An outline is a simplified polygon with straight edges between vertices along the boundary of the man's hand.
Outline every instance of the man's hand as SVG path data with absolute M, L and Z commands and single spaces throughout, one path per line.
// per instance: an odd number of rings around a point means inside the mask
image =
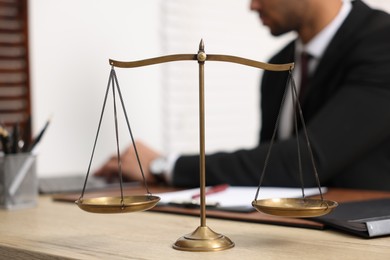
M 123 179 L 129 181 L 143 181 L 141 172 L 140 167 L 137 160 L 136 155 L 133 144 L 131 144 L 121 155 L 121 167 L 122 171 Z M 148 183 L 152 183 L 156 182 L 155 178 L 150 172 L 150 165 L 153 160 L 161 156 L 160 154 L 143 143 L 139 141 L 136 141 L 135 144 L 139 157 L 142 168 L 145 178 Z M 94 175 L 106 178 L 107 181 L 112 181 L 115 179 L 119 178 L 119 166 L 118 157 L 114 155 L 99 169 L 94 173 Z

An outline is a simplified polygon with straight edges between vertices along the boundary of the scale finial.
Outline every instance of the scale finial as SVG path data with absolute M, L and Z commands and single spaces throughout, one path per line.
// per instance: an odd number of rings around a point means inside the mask
M 202 38 L 199 45 L 199 51 L 204 51 L 204 42 Z
M 204 50 L 204 42 L 202 38 L 199 45 L 198 55 L 197 56 L 198 61 L 200 64 L 204 64 L 205 60 L 206 62 L 207 56 Z

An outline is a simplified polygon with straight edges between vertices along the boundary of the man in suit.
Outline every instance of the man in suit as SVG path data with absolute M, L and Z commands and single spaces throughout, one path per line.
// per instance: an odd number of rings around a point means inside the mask
M 297 32 L 297 39 L 291 42 L 271 59 L 269 63 L 282 64 L 292 62 L 296 63 L 294 74 L 300 94 L 299 100 L 302 108 L 316 168 L 322 186 L 390 190 L 390 15 L 384 12 L 372 9 L 360 0 L 251 0 L 251 9 L 257 12 L 264 25 L 269 27 L 271 34 L 276 36 L 292 31 Z M 261 104 L 262 126 L 258 146 L 253 149 L 214 153 L 206 156 L 206 180 L 208 185 L 223 183 L 256 186 L 259 182 L 274 131 L 286 85 L 287 73 L 265 71 L 261 85 Z M 306 147 L 307 142 L 302 126 L 297 135 L 294 133 L 293 106 L 289 103 L 291 92 L 287 92 L 287 97 L 281 108 L 280 121 L 267 165 L 262 185 L 285 186 L 300 186 L 297 146 L 297 139 L 302 150 L 303 180 L 306 186 L 316 186 L 312 158 Z M 199 186 L 199 156 L 180 156 L 174 160 L 170 167 L 159 168 L 157 162 L 161 162 L 161 155 L 140 142 L 136 146 L 143 159 L 142 164 L 147 179 L 152 182 L 163 178 L 174 186 Z M 134 150 L 130 147 L 123 156 L 123 175 L 135 180 L 141 178 L 134 157 Z M 110 176 L 117 173 L 117 159 L 111 158 L 96 174 L 102 176 Z M 303 52 L 308 53 L 311 58 L 307 62 L 300 58 Z M 308 72 L 303 76 L 303 63 L 308 64 Z M 304 81 L 306 82 L 304 90 L 299 88 Z

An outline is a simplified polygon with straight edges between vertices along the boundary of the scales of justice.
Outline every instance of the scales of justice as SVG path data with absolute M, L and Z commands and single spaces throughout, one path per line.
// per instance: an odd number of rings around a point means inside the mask
M 279 115 L 276 121 L 274 132 L 261 174 L 259 183 L 252 206 L 260 212 L 276 216 L 293 217 L 314 217 L 324 215 L 330 212 L 337 206 L 337 202 L 324 199 L 322 193 L 316 168 L 300 105 L 297 96 L 297 92 L 292 74 L 294 63 L 282 64 L 269 64 L 234 56 L 209 54 L 205 53 L 203 40 L 201 40 L 197 54 L 176 54 L 129 62 L 110 60 L 111 70 L 94 144 L 91 157 L 82 192 L 76 203 L 82 210 L 94 213 L 122 213 L 144 211 L 152 208 L 159 202 L 160 198 L 151 194 L 148 187 L 140 161 L 140 156 L 136 147 L 114 67 L 125 68 L 132 68 L 177 61 L 197 61 L 199 65 L 199 121 L 200 143 L 200 226 L 194 231 L 181 237 L 173 244 L 173 248 L 178 250 L 198 252 L 203 251 L 216 251 L 228 249 L 234 247 L 234 243 L 228 237 L 215 232 L 206 225 L 206 201 L 205 197 L 206 183 L 205 160 L 205 117 L 204 94 L 204 66 L 207 61 L 229 62 L 271 71 L 288 71 L 289 75 L 282 103 L 283 105 L 287 91 L 292 91 L 295 128 L 297 134 L 297 117 L 299 116 L 303 129 L 320 195 L 320 199 L 306 198 L 304 192 L 304 186 L 301 177 L 302 198 L 282 198 L 258 199 L 268 160 L 279 123 Z M 116 141 L 118 159 L 120 196 L 88 198 L 84 198 L 85 191 L 105 108 L 108 94 L 112 85 Z M 146 194 L 138 195 L 124 196 L 123 189 L 122 169 L 119 148 L 118 126 L 116 102 L 116 96 L 119 96 L 120 101 L 142 176 Z M 299 174 L 302 178 L 302 171 L 299 142 L 297 141 L 299 169 Z

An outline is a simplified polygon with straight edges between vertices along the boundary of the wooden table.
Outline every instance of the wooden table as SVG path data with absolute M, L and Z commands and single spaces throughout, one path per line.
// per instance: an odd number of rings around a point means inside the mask
M 11 211 L 0 210 L 0 259 L 157 259 L 299 259 L 390 259 L 390 237 L 371 239 L 364 239 L 330 230 L 320 230 L 291 227 L 208 218 L 207 225 L 212 229 L 229 237 L 235 244 L 234 248 L 217 252 L 191 252 L 179 251 L 172 248 L 172 244 L 180 237 L 195 230 L 199 225 L 199 217 L 170 214 L 150 211 L 124 214 L 95 214 L 84 212 L 72 203 L 56 202 L 49 197 L 40 197 L 37 208 Z

